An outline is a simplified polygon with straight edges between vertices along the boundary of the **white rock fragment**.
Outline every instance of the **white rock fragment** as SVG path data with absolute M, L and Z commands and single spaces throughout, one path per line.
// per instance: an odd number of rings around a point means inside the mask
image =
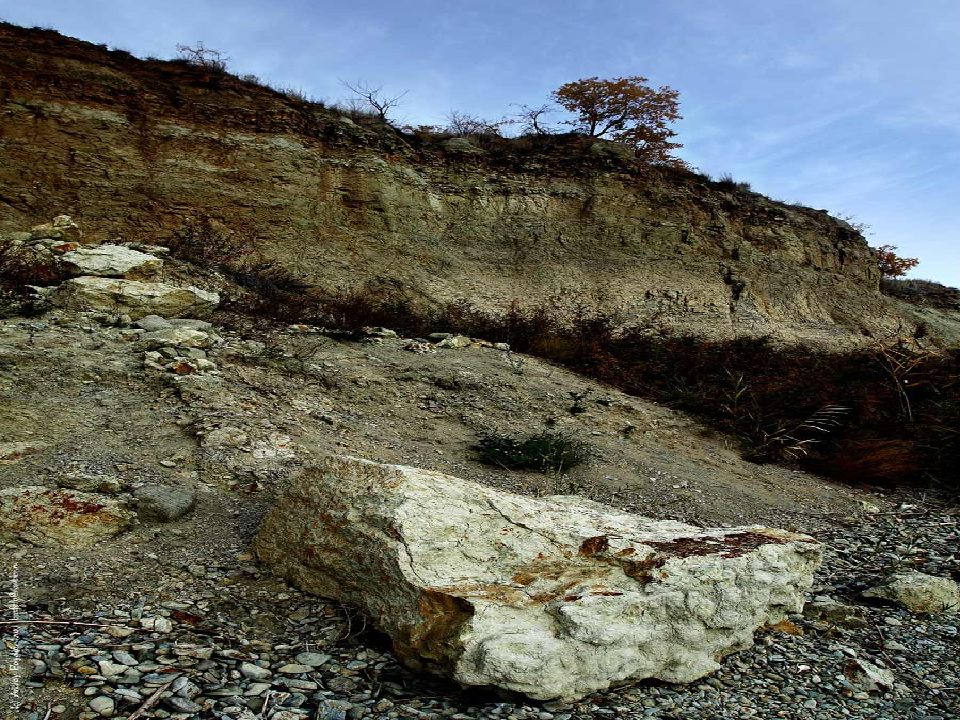
M 893 687 L 896 679 L 894 673 L 887 669 L 881 668 L 863 659 L 853 659 L 848 662 L 844 668 L 844 674 L 849 681 L 860 689 L 869 692 L 873 692 Z
M 914 571 L 909 571 L 891 575 L 884 583 L 862 593 L 866 597 L 890 600 L 916 613 L 960 613 L 960 586 L 954 581 L 948 578 L 933 576 Z
M 78 310 L 103 310 L 118 313 L 126 313 L 134 320 L 150 315 L 168 316 L 201 315 L 213 311 L 219 303 L 219 295 L 193 287 L 179 287 L 161 283 L 152 283 L 133 280 L 92 277 L 85 276 L 67 280 L 50 293 L 49 299 L 55 306 Z
M 45 240 L 50 239 L 59 240 L 67 242 L 80 242 L 82 235 L 79 227 L 69 215 L 60 215 L 53 218 L 52 222 L 39 225 L 32 227 L 29 233 L 30 240 Z
M 119 245 L 104 244 L 93 247 L 82 247 L 64 254 L 61 259 L 64 269 L 74 275 L 123 278 L 145 278 L 156 274 L 162 267 L 163 261 L 151 255 Z
M 170 633 L 173 629 L 173 624 L 168 618 L 161 616 L 155 616 L 157 617 L 143 618 L 139 621 L 141 628 L 149 631 L 161 633 Z
M 147 350 L 154 350 L 165 347 L 209 348 L 212 343 L 209 335 L 204 332 L 184 327 L 171 327 L 169 328 L 145 333 L 140 336 L 140 347 Z
M 460 335 L 456 335 L 444 339 L 437 343 L 437 348 L 452 349 L 458 349 L 469 346 L 473 341 L 468 337 Z
M 254 545 L 261 559 L 302 589 L 360 606 L 393 640 L 395 652 L 407 665 L 453 678 L 464 685 L 501 687 L 539 699 L 574 699 L 614 684 L 646 678 L 688 683 L 718 669 L 721 657 L 751 645 L 754 631 L 801 609 L 803 596 L 820 561 L 820 546 L 809 537 L 761 527 L 705 530 L 677 522 L 650 520 L 576 497 L 531 498 L 509 494 L 436 472 L 332 456 L 293 479 L 260 530 Z

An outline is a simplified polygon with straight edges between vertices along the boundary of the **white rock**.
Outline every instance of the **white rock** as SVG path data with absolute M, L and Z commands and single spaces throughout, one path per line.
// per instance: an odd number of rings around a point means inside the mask
M 163 633 L 170 633 L 173 628 L 172 622 L 168 618 L 161 616 L 155 616 L 157 617 L 143 618 L 139 621 L 141 628 L 149 631 Z
M 105 244 L 93 247 L 82 247 L 64 254 L 61 259 L 64 267 L 69 273 L 76 275 L 123 278 L 142 278 L 154 275 L 162 268 L 163 261 L 151 255 L 119 245 Z
M 134 322 L 133 325 L 149 332 L 153 332 L 170 328 L 172 325 L 168 320 L 157 315 L 148 315 Z
M 105 677 L 114 677 L 122 674 L 127 671 L 127 666 L 121 663 L 116 663 L 106 660 L 98 662 L 100 674 Z
M 142 349 L 149 349 L 153 350 L 165 347 L 178 347 L 209 348 L 212 344 L 208 333 L 184 327 L 170 327 L 170 328 L 144 333 L 140 338 Z
M 853 659 L 848 662 L 844 668 L 844 674 L 851 683 L 866 691 L 877 691 L 881 689 L 892 688 L 895 682 L 895 676 L 893 672 L 879 667 L 863 659 Z
M 213 325 L 209 322 L 197 319 L 187 318 L 172 318 L 168 320 L 170 325 L 180 328 L 187 328 L 198 331 L 209 332 L 213 329 Z
M 241 447 L 247 444 L 249 440 L 249 436 L 240 428 L 228 426 L 221 428 L 217 428 L 210 431 L 203 437 L 202 442 L 203 446 L 215 448 L 222 447 Z
M 453 349 L 457 349 L 469 346 L 472 342 L 470 338 L 460 335 L 456 335 L 444 339 L 437 343 L 437 348 Z
M 914 571 L 909 571 L 891 575 L 883 584 L 865 591 L 863 596 L 890 600 L 899 604 L 913 612 L 922 613 L 960 613 L 960 586 L 954 581 L 948 578 L 933 576 Z
M 753 631 L 801 609 L 803 596 L 820 561 L 820 546 L 809 537 L 761 527 L 706 530 L 675 522 L 650 520 L 576 497 L 531 498 L 508 494 L 436 472 L 330 456 L 293 480 L 265 521 L 254 544 L 260 557 L 301 589 L 362 607 L 373 621 L 393 639 L 395 653 L 409 666 L 447 676 L 465 685 L 502 687 L 539 699 L 575 699 L 613 684 L 647 678 L 686 683 L 716 670 L 723 655 L 751 646 Z
M 266 680 L 272 677 L 272 672 L 267 668 L 247 662 L 242 662 L 239 668 L 241 674 L 246 678 L 257 681 L 261 681 Z
M 151 283 L 132 280 L 92 277 L 84 276 L 68 280 L 55 289 L 48 297 L 55 306 L 79 310 L 103 310 L 130 315 L 135 320 L 148 315 L 172 316 L 187 315 L 199 315 L 211 312 L 219 303 L 219 295 L 193 287 L 179 287 L 161 283 Z

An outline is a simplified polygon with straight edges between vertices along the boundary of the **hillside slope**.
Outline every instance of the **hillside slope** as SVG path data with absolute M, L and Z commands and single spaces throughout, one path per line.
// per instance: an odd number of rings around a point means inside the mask
M 505 307 L 511 300 L 571 307 L 583 302 L 626 309 L 628 322 L 654 322 L 717 337 L 760 334 L 845 345 L 923 321 L 935 332 L 960 338 L 957 314 L 912 307 L 878 293 L 879 273 L 865 241 L 851 226 L 821 211 L 777 202 L 688 173 L 644 173 L 629 165 L 607 144 L 592 145 L 568 136 L 501 141 L 484 150 L 433 136 L 404 134 L 377 123 L 354 122 L 333 111 L 237 78 L 215 75 L 183 62 L 144 61 L 54 33 L 2 25 L 0 29 L 0 232 L 20 229 L 63 212 L 78 218 L 92 240 L 202 234 L 205 243 L 232 239 L 253 249 L 258 258 L 277 261 L 312 282 L 331 288 L 374 282 L 400 288 L 429 302 L 465 299 L 490 310 Z

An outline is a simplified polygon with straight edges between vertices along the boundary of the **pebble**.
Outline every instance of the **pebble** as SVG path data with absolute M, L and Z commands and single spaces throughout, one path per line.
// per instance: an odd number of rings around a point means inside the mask
M 111 698 L 103 695 L 99 695 L 90 701 L 89 706 L 92 711 L 103 717 L 112 717 L 115 712 L 115 701 Z
M 302 674 L 311 672 L 314 669 L 310 665 L 297 663 L 292 663 L 281 666 L 277 671 L 282 674 Z
M 141 628 L 160 633 L 170 633 L 173 628 L 173 624 L 169 619 L 158 615 L 157 617 L 143 618 L 139 621 Z
M 296 659 L 297 663 L 307 666 L 314 667 L 318 667 L 323 665 L 331 659 L 331 656 L 323 654 L 310 652 L 303 652 L 296 655 Z

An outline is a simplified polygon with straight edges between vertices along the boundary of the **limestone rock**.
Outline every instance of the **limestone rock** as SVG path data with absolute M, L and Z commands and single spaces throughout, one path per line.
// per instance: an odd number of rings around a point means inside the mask
M 63 267 L 70 273 L 74 275 L 125 278 L 143 278 L 156 274 L 162 267 L 163 261 L 151 255 L 119 245 L 105 244 L 94 247 L 83 247 L 64 254 L 62 258 Z
M 863 596 L 889 600 L 897 603 L 913 612 L 921 613 L 960 612 L 960 586 L 950 578 L 937 577 L 914 571 L 908 571 L 892 575 L 883 584 L 865 591 Z
M 719 668 L 718 658 L 751 645 L 753 631 L 801 609 L 803 595 L 820 560 L 820 546 L 809 537 L 761 527 L 705 530 L 677 522 L 650 520 L 576 497 L 560 496 L 538 499 L 509 494 L 441 473 L 330 455 L 292 481 L 262 525 L 254 544 L 260 558 L 301 589 L 360 606 L 393 640 L 395 653 L 409 666 L 441 674 L 469 686 L 497 686 L 539 699 L 574 699 L 613 684 L 647 678 L 687 683 Z
M 30 231 L 30 240 L 44 240 L 53 239 L 68 242 L 80 242 L 82 235 L 79 227 L 69 215 L 59 215 L 54 218 L 52 222 L 34 226 Z
M 437 348 L 457 349 L 469 346 L 472 342 L 470 338 L 462 335 L 455 335 L 446 338 L 437 343 Z
M 171 328 L 172 324 L 165 318 L 155 315 L 147 315 L 134 322 L 133 325 L 148 332 L 154 332 Z
M 56 480 L 59 487 L 88 492 L 93 492 L 116 495 L 126 488 L 126 480 L 115 476 L 90 474 L 77 471 L 67 472 Z
M 195 504 L 195 494 L 191 490 L 176 488 L 158 484 L 146 484 L 134 490 L 133 494 L 138 502 L 138 514 L 142 519 L 163 522 L 171 522 L 184 516 L 192 510 Z
M 844 668 L 844 674 L 850 682 L 862 690 L 872 692 L 892 688 L 896 679 L 894 673 L 887 669 L 881 668 L 863 659 L 851 659 Z
M 69 490 L 52 490 L 41 486 L 12 487 L 0 492 L 0 535 L 11 535 L 36 545 L 48 547 L 87 547 L 103 539 L 117 535 L 129 526 L 134 515 L 116 500 L 99 495 Z
M 142 350 L 154 350 L 165 347 L 207 348 L 211 346 L 211 340 L 207 333 L 185 327 L 171 327 L 169 328 L 145 333 L 140 337 Z
M 211 312 L 219 303 L 219 295 L 193 287 L 179 287 L 161 283 L 151 283 L 134 280 L 103 278 L 86 276 L 71 279 L 63 283 L 52 293 L 50 298 L 54 305 L 70 309 L 85 310 L 91 309 L 125 313 L 135 320 L 148 315 L 170 316 L 199 315 Z

